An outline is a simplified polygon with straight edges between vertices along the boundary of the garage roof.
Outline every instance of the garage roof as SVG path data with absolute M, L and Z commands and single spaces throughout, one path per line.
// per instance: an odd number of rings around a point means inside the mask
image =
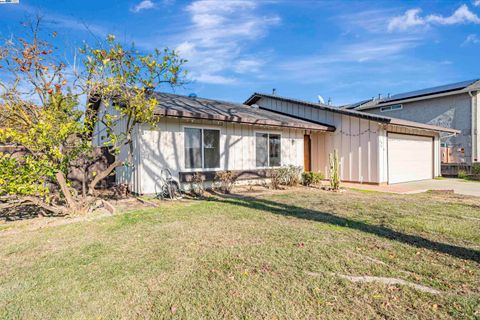
M 254 104 L 263 97 L 274 99 L 287 102 L 294 103 L 314 108 L 359 118 L 370 120 L 382 123 L 395 125 L 416 128 L 440 132 L 445 132 L 455 134 L 461 133 L 459 130 L 432 125 L 415 122 L 389 117 L 377 115 L 359 111 L 339 108 L 319 103 L 315 103 L 296 99 L 269 94 L 257 93 L 253 93 L 245 102 L 245 104 L 250 105 Z

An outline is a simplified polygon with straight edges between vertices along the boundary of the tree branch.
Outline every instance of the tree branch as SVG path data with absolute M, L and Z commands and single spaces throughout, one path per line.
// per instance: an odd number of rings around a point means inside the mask
M 74 201 L 66 182 L 64 174 L 61 172 L 57 172 L 55 176 L 56 176 L 57 181 L 65 197 L 67 203 L 70 208 L 75 210 L 77 207 L 75 201 Z
M 105 178 L 116 168 L 122 165 L 122 162 L 120 161 L 115 161 L 105 170 L 101 172 L 97 175 L 95 177 L 90 184 L 88 193 L 93 196 L 95 188 L 98 183 Z
M 18 207 L 22 205 L 32 205 L 37 206 L 49 212 L 53 213 L 57 215 L 67 215 L 66 211 L 64 208 L 48 204 L 38 198 L 30 196 L 26 196 L 22 197 L 13 196 L 11 197 L 2 197 L 1 201 L 6 201 L 0 205 L 0 211 L 3 210 L 10 209 Z

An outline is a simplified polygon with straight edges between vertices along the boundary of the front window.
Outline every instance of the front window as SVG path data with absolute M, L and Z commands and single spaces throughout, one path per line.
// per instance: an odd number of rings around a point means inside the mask
M 185 167 L 189 169 L 204 168 L 218 168 L 220 165 L 220 131 L 213 129 L 185 128 Z
M 256 167 L 275 167 L 281 165 L 281 136 L 278 134 L 260 133 L 256 133 Z

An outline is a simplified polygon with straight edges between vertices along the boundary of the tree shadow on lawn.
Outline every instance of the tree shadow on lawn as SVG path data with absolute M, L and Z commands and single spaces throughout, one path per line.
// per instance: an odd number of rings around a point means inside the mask
M 217 201 L 234 205 L 238 205 L 254 209 L 267 211 L 276 214 L 320 222 L 353 229 L 368 233 L 391 240 L 414 246 L 419 248 L 423 248 L 466 260 L 471 260 L 480 264 L 480 251 L 463 247 L 433 241 L 419 236 L 402 233 L 383 226 L 373 225 L 359 221 L 337 216 L 331 213 L 322 212 L 300 207 L 263 199 L 252 197 L 239 197 L 217 194 L 218 198 L 211 198 L 211 200 Z
M 30 205 L 19 205 L 19 206 L 7 209 L 0 210 L 0 221 L 12 222 L 13 221 L 27 220 L 34 219 L 40 217 L 59 217 L 64 215 L 60 215 L 50 214 L 45 212 L 41 209 L 37 207 Z

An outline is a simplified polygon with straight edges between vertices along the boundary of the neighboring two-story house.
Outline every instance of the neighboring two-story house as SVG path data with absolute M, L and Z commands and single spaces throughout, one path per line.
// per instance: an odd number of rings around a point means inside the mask
M 445 127 L 462 131 L 459 135 L 454 135 L 443 133 L 441 138 L 442 148 L 442 162 L 470 165 L 476 162 L 480 162 L 480 134 L 479 130 L 480 120 L 480 113 L 478 102 L 480 95 L 480 79 L 475 79 L 426 89 L 393 95 L 383 98 L 366 100 L 351 105 L 343 106 L 342 108 L 365 112 Z

